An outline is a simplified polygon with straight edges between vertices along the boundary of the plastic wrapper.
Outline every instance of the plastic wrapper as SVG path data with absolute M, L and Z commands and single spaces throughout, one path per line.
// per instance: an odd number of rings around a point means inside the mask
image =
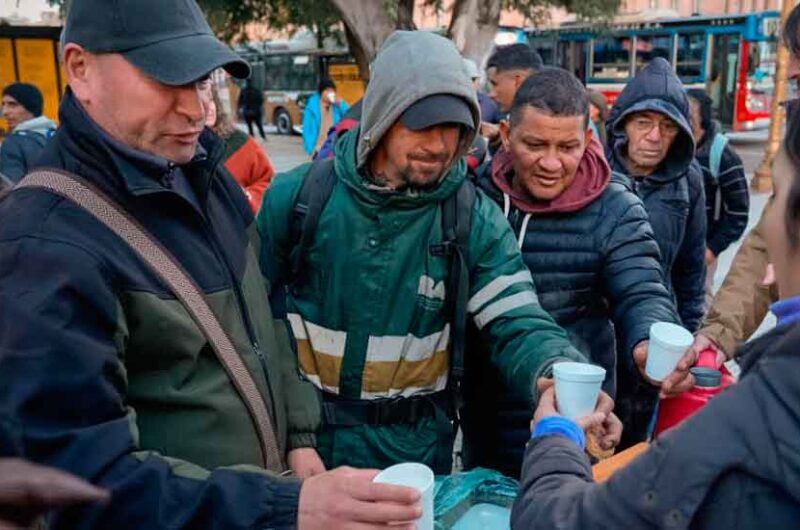
M 434 509 L 435 525 L 435 530 L 445 530 L 450 528 L 473 506 L 480 503 L 492 504 L 510 509 L 517 495 L 519 487 L 518 482 L 496 471 L 482 468 L 477 468 L 470 471 L 436 477 Z

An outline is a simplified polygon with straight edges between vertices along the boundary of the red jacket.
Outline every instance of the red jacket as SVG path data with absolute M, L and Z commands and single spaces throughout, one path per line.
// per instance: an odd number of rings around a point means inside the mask
M 264 150 L 253 138 L 241 131 L 235 130 L 226 140 L 227 148 L 225 166 L 245 192 L 254 213 L 257 213 L 261 205 L 263 196 L 275 173 L 272 162 Z

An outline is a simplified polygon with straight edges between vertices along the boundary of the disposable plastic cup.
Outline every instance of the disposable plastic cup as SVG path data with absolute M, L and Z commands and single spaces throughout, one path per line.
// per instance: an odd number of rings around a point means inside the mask
M 687 330 L 675 324 L 664 322 L 651 324 L 647 359 L 645 371 L 648 377 L 656 381 L 662 381 L 676 368 L 677 364 L 694 341 L 693 335 Z
M 433 471 L 427 465 L 416 463 L 402 463 L 387 468 L 374 477 L 373 482 L 411 487 L 417 489 L 421 494 L 422 516 L 417 520 L 416 525 L 417 530 L 434 530 L 434 487 L 435 479 Z
M 596 365 L 574 362 L 558 362 L 553 367 L 557 405 L 560 413 L 568 418 L 575 419 L 591 414 L 595 410 L 601 387 L 606 375 L 606 370 Z

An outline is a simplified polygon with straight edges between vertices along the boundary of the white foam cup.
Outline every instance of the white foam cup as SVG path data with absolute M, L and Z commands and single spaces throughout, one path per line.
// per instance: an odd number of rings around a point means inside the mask
M 434 486 L 435 480 L 433 471 L 427 465 L 416 463 L 403 463 L 386 468 L 374 478 L 373 482 L 411 487 L 420 491 L 421 495 L 422 516 L 417 520 L 416 525 L 417 530 L 434 530 Z
M 553 372 L 555 383 L 555 389 L 558 409 L 561 414 L 573 420 L 590 414 L 595 410 L 601 387 L 607 371 L 601 367 L 587 363 L 569 362 L 558 362 L 553 365 Z
M 645 371 L 648 377 L 656 381 L 662 381 L 675 370 L 677 364 L 694 341 L 694 337 L 689 331 L 678 325 L 666 322 L 651 324 L 647 358 Z

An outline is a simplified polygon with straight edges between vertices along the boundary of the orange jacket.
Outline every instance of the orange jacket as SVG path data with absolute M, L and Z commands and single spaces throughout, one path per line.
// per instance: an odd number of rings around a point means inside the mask
M 261 205 L 263 196 L 273 177 L 275 172 L 272 162 L 260 145 L 251 137 L 241 131 L 235 130 L 226 140 L 228 148 L 226 155 L 225 167 L 234 177 L 245 193 L 254 212 L 257 213 Z

